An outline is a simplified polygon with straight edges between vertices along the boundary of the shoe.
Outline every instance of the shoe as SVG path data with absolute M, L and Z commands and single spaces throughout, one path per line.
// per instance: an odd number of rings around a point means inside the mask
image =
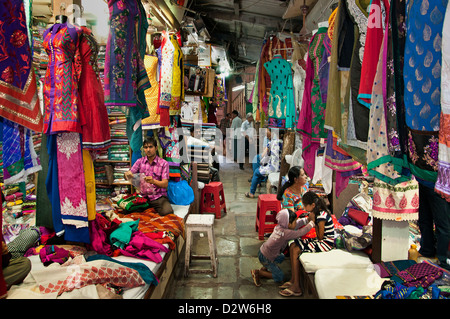
M 244 167 L 243 166 L 239 166 L 239 169 L 244 170 Z
M 258 287 L 261 286 L 259 274 L 259 270 L 255 269 L 254 269 L 250 271 L 252 272 L 251 273 L 254 284 Z
M 303 295 L 303 293 L 301 292 L 294 292 L 288 288 L 286 288 L 284 289 L 279 292 L 280 294 L 281 295 L 285 297 L 293 297 L 291 296 L 299 297 Z
M 280 290 L 281 289 L 289 288 L 292 284 L 292 283 L 288 281 L 279 286 Z
M 255 195 L 254 194 L 250 194 L 248 191 L 246 194 L 245 192 L 245 197 L 250 198 L 255 198 Z

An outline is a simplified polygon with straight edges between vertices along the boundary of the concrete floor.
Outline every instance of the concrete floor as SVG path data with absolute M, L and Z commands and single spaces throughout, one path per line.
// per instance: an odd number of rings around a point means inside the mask
M 259 248 L 263 241 L 258 239 L 258 235 L 255 229 L 255 223 L 257 199 L 246 198 L 244 194 L 249 191 L 250 187 L 248 180 L 252 175 L 252 170 L 250 164 L 245 164 L 245 170 L 239 170 L 238 164 L 232 163 L 223 163 L 220 168 L 220 178 L 224 186 L 224 192 L 227 209 L 227 214 L 222 213 L 222 219 L 215 219 L 214 228 L 219 261 L 218 270 L 218 275 L 215 279 L 211 274 L 191 274 L 187 277 L 184 276 L 184 250 L 182 253 L 170 281 L 169 286 L 164 297 L 174 299 L 287 299 L 279 294 L 278 284 L 271 280 L 262 279 L 262 286 L 256 287 L 253 282 L 250 271 L 254 268 L 262 267 L 257 256 Z M 192 250 L 196 254 L 203 254 L 209 252 L 206 234 L 196 233 Z M 290 263 L 287 257 L 280 267 L 284 270 L 286 280 L 290 279 Z M 203 265 L 208 268 L 210 261 L 196 261 L 194 265 L 191 261 L 191 267 Z M 256 195 L 266 192 L 264 186 L 256 191 Z M 308 296 L 292 297 L 288 299 L 304 299 Z

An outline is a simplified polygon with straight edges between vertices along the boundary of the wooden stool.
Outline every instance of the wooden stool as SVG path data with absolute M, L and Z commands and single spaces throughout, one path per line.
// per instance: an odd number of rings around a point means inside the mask
M 260 240 L 264 239 L 264 234 L 272 232 L 276 224 L 276 215 L 281 209 L 281 202 L 276 199 L 276 194 L 262 194 L 258 196 L 257 210 L 255 226 L 255 230 L 258 231 L 258 236 Z M 271 212 L 269 215 L 265 215 L 268 211 Z M 272 222 L 272 224 L 267 224 L 267 222 Z
M 191 273 L 213 273 L 213 277 L 217 277 L 218 259 L 213 226 L 214 224 L 214 216 L 209 214 L 204 215 L 200 214 L 190 214 L 186 222 L 186 240 L 185 263 L 185 276 L 187 276 Z M 208 241 L 209 245 L 210 255 L 191 255 L 192 235 L 193 232 L 206 232 L 208 236 Z M 211 259 L 211 269 L 190 269 L 190 259 Z
M 226 214 L 225 196 L 224 195 L 223 184 L 220 182 L 211 182 L 208 184 L 206 184 L 202 190 L 200 200 L 200 213 L 214 213 L 216 218 L 219 219 L 221 218 L 221 214 L 222 208 Z

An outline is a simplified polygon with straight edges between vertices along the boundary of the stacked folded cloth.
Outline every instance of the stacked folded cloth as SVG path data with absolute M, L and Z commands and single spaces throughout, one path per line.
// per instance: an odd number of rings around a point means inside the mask
M 94 170 L 95 182 L 98 183 L 107 183 L 106 170 L 105 166 L 106 164 L 107 163 L 100 162 L 95 162 L 94 165 Z
M 109 152 L 109 160 L 129 161 L 130 159 L 130 146 L 127 144 L 115 144 L 110 147 Z
M 118 162 L 117 162 L 113 164 L 114 176 L 114 183 L 119 183 L 128 182 L 124 177 L 124 173 L 130 170 L 131 168 L 129 163 L 127 162 L 122 163 Z
M 29 182 L 28 184 L 19 186 L 19 184 L 13 185 L 8 185 L 2 190 L 4 195 L 5 200 L 2 207 L 3 221 L 3 235 L 8 234 L 12 236 L 22 229 L 26 229 L 35 225 L 36 207 L 35 185 Z

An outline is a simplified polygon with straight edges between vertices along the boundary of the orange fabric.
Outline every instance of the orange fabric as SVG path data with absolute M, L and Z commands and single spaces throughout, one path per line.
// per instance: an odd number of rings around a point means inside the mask
M 129 214 L 117 214 L 123 218 L 130 218 L 134 220 L 139 220 L 138 230 L 145 234 L 146 233 L 162 231 L 169 231 L 173 233 L 176 238 L 180 235 L 184 238 L 185 234 L 185 225 L 183 219 L 173 214 L 169 214 L 164 216 L 157 215 L 152 207 L 142 212 L 136 212 Z

